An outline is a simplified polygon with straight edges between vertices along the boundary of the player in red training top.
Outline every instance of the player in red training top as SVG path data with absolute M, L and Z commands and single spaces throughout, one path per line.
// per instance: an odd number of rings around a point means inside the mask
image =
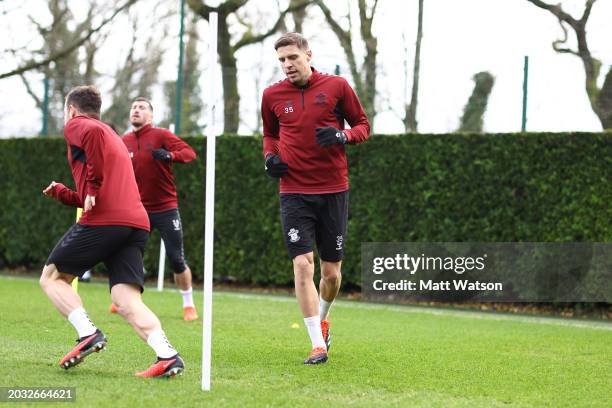
M 327 361 L 331 337 L 328 316 L 331 305 L 338 293 L 341 281 L 341 265 L 346 237 L 349 189 L 345 145 L 362 143 L 369 137 L 370 125 L 358 98 L 345 79 L 320 73 L 310 65 L 312 53 L 305 38 L 299 33 L 286 33 L 274 43 L 286 79 L 265 89 L 262 100 L 262 114 L 264 130 L 264 152 L 266 173 L 273 178 L 280 178 L 280 208 L 284 239 L 293 263 L 296 296 L 313 346 L 305 364 L 323 363 Z M 314 260 L 313 251 L 315 243 L 319 254 L 321 271 L 319 286 L 320 299 L 314 283 Z M 344 129 L 345 119 L 352 129 Z
M 184 258 L 183 235 L 181 219 L 178 208 L 177 192 L 172 171 L 173 163 L 187 163 L 196 159 L 196 153 L 188 144 L 168 130 L 152 127 L 153 109 L 151 102 L 145 98 L 139 97 L 133 101 L 130 111 L 130 121 L 134 130 L 123 136 L 123 140 L 129 151 L 142 201 L 147 212 L 152 228 L 158 229 L 163 240 L 174 274 L 174 279 L 183 298 L 183 318 L 187 321 L 196 320 L 198 316 L 193 300 L 192 287 L 192 273 Z
M 142 301 L 141 295 L 144 281 L 142 257 L 150 226 L 147 214 L 141 202 L 128 152 L 123 143 L 107 125 L 100 121 L 101 98 L 98 90 L 92 86 L 80 86 L 71 90 L 66 98 L 64 110 L 64 134 L 68 150 L 68 160 L 76 186 L 76 192 L 60 183 L 53 182 L 43 190 L 44 194 L 70 206 L 83 207 L 83 213 L 78 222 L 69 229 L 57 244 L 49 256 L 41 275 L 40 285 L 58 311 L 68 319 L 78 332 L 77 346 L 59 361 L 62 368 L 68 369 L 81 363 L 85 357 L 104 348 L 107 343 L 106 337 L 93 323 L 83 307 L 81 299 L 71 285 L 71 281 L 102 261 L 108 270 L 111 296 L 114 303 L 122 310 L 122 314 L 139 336 L 151 346 L 157 355 L 157 361 L 148 370 L 135 374 L 142 377 L 164 377 L 173 376 L 184 371 L 184 362 L 169 342 L 156 315 Z

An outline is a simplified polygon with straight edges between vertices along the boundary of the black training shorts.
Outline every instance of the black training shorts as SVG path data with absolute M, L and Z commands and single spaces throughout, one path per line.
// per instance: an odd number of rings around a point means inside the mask
M 280 194 L 280 206 L 281 220 L 285 242 L 291 258 L 313 251 L 315 243 L 322 261 L 337 262 L 343 259 L 344 251 L 344 244 L 346 237 L 348 210 L 348 191 L 328 194 L 302 194 L 284 193 Z
M 93 268 L 97 264 L 103 261 L 109 273 L 109 284 L 111 288 L 118 283 L 136 284 L 143 291 L 144 280 L 143 265 L 143 253 L 149 235 L 146 230 L 124 226 L 96 226 L 76 224 L 69 229 L 59 241 L 49 256 L 46 265 L 54 264 L 59 272 L 65 273 L 77 276 L 82 276 L 84 272 Z
M 183 273 L 187 267 L 184 256 L 183 237 L 182 224 L 180 215 L 177 208 L 157 213 L 148 213 L 149 217 L 151 230 L 156 229 L 160 232 L 161 237 L 164 243 L 167 255 L 170 261 L 171 267 L 175 274 Z

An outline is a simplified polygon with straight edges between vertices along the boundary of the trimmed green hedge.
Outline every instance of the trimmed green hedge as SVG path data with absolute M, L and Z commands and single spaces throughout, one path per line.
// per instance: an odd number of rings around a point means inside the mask
M 460 241 L 489 242 L 527 241 L 574 242 L 612 242 L 612 133 L 573 133 L 569 134 L 408 135 L 374 136 L 364 145 L 348 148 L 351 183 L 349 225 L 344 273 L 344 284 L 355 287 L 360 285 L 360 242 L 395 241 L 445 242 Z M 267 178 L 263 170 L 261 137 L 222 136 L 218 138 L 217 159 L 215 242 L 215 274 L 217 279 L 257 285 L 291 285 L 293 277 L 291 266 L 282 239 L 278 206 L 277 183 Z M 75 211 L 42 196 L 41 191 L 52 179 L 73 185 L 66 158 L 66 147 L 64 139 L 1 139 L 0 144 L 0 265 L 7 267 L 42 267 L 52 247 L 74 220 Z M 185 252 L 194 274 L 202 276 L 204 156 L 205 138 L 187 138 L 187 142 L 197 150 L 199 157 L 196 162 L 175 167 L 185 238 Z M 145 261 L 147 270 L 156 271 L 159 243 L 158 235 L 154 234 L 148 245 Z

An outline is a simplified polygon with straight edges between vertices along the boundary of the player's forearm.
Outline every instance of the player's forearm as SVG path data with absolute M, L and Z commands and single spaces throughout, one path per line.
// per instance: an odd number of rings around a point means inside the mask
M 270 154 L 275 155 L 279 153 L 279 139 L 280 138 L 267 135 L 264 134 L 263 141 L 263 145 L 264 157 L 266 157 Z
M 54 188 L 54 192 L 53 197 L 60 202 L 65 205 L 75 207 L 82 207 L 82 203 L 77 193 L 64 185 L 60 183 L 57 183 Z
M 279 123 L 272 109 L 268 105 L 265 91 L 262 100 L 261 112 L 263 125 L 263 136 L 264 158 L 271 154 L 275 155 L 279 154 L 280 149 L 279 148 Z
M 172 159 L 173 162 L 182 163 L 188 163 L 196 159 L 197 156 L 195 152 L 191 147 L 188 146 L 181 149 L 171 151 Z
M 365 142 L 369 138 L 370 130 L 370 126 L 367 120 L 361 122 L 350 129 L 344 131 L 348 138 L 347 142 L 351 144 L 359 144 Z

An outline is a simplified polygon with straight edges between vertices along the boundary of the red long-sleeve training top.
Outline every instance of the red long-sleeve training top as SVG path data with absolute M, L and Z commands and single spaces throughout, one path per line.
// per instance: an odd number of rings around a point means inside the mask
M 312 74 L 306 86 L 298 87 L 286 79 L 266 88 L 263 93 L 262 106 L 264 156 L 271 154 L 279 154 L 282 161 L 288 163 L 289 173 L 280 180 L 280 193 L 320 194 L 344 191 L 349 187 L 346 155 L 344 145 L 336 144 L 329 147 L 321 147 L 316 143 L 315 128 L 331 126 L 344 130 L 344 120 L 352 127 L 344 131 L 350 144 L 362 143 L 369 137 L 370 125 L 364 111 L 356 94 L 344 78 L 320 73 L 312 67 Z
M 124 135 L 122 139 L 129 151 L 142 201 L 147 212 L 152 213 L 161 212 L 171 209 L 178 208 L 178 201 L 172 168 L 172 162 L 187 163 L 193 161 L 196 157 L 196 153 L 188 144 L 168 130 L 145 125 L 140 129 Z M 172 160 L 168 162 L 153 159 L 152 150 L 163 148 L 171 153 Z
M 52 190 L 53 197 L 66 205 L 82 207 L 87 195 L 95 196 L 95 206 L 89 211 L 83 213 L 77 223 L 87 225 L 121 225 L 150 230 L 149 219 L 141 200 L 127 149 L 111 128 L 97 119 L 84 116 L 73 117 L 65 126 L 64 135 L 68 149 L 68 160 L 76 186 L 76 192 L 58 182 Z

